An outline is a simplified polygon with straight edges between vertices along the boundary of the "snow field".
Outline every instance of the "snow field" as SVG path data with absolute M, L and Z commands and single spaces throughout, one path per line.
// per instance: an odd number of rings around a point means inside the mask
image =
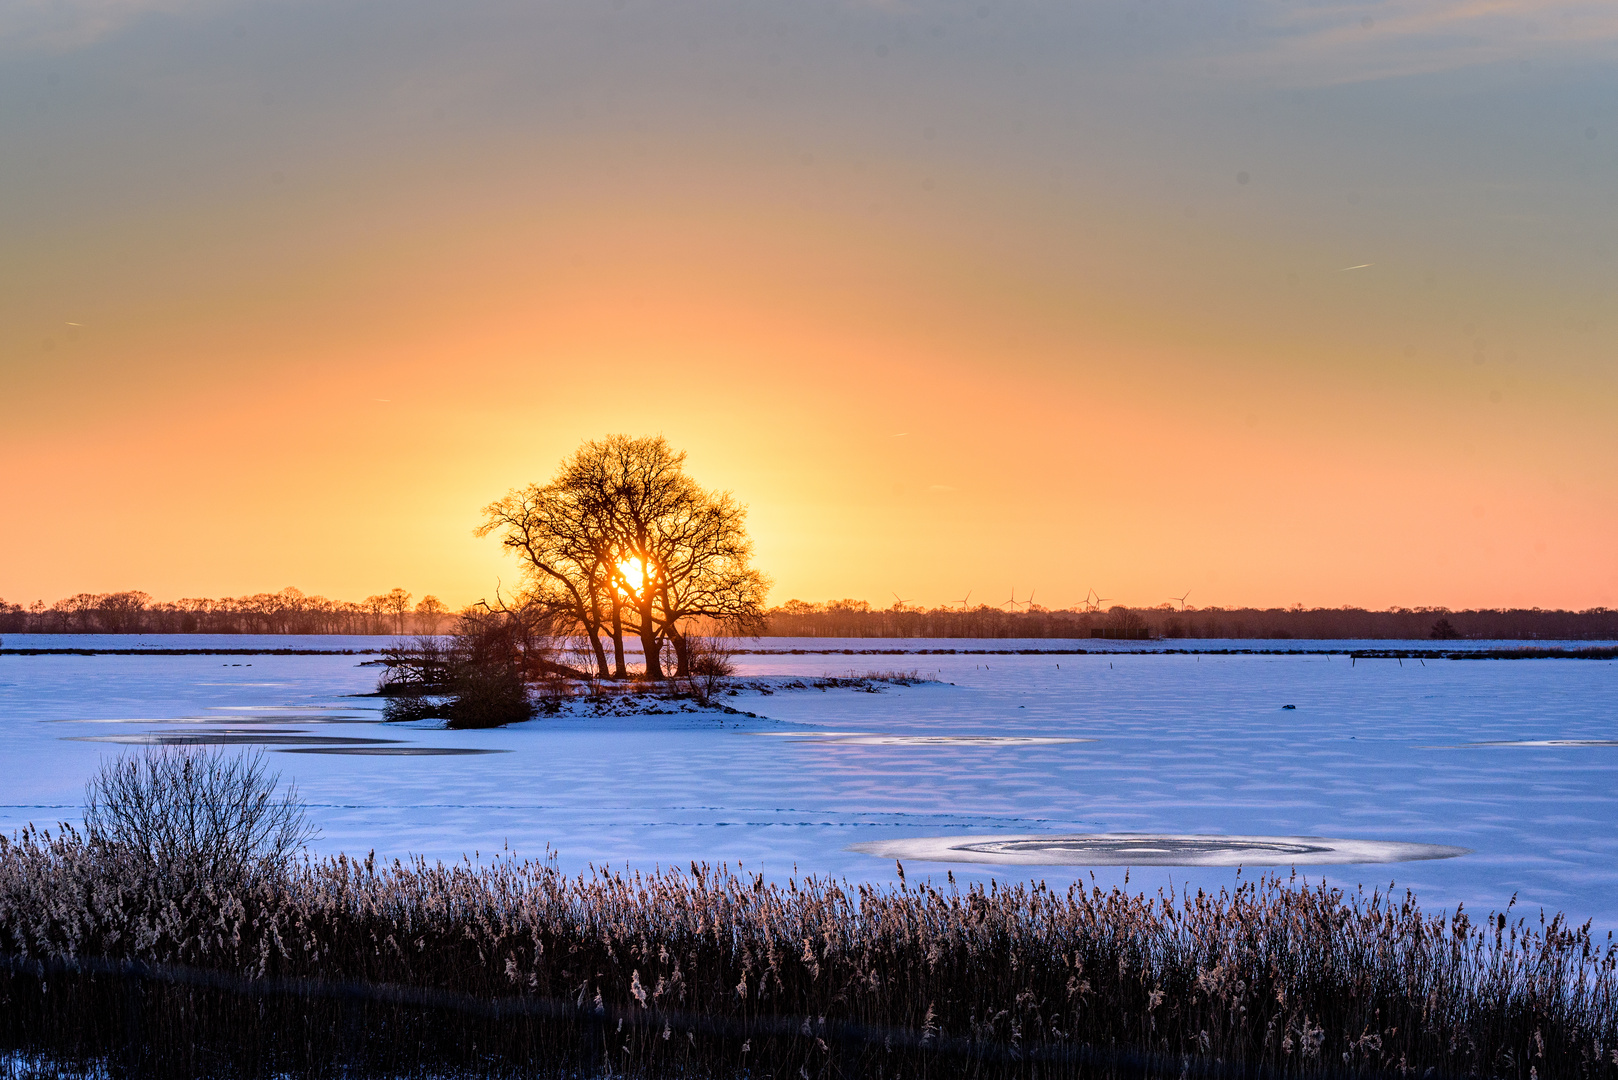
M 1430 861 L 1297 866 L 1310 881 L 1414 888 L 1425 907 L 1500 908 L 1511 898 L 1618 929 L 1618 670 L 1607 661 L 1357 661 L 1342 655 L 1135 655 L 1123 641 L 1094 655 L 739 655 L 740 674 L 756 679 L 917 669 L 940 682 L 879 692 L 799 690 L 726 698 L 732 707 L 761 714 L 544 719 L 496 731 L 447 732 L 430 725 L 379 726 L 380 701 L 353 695 L 372 689 L 377 673 L 355 656 L 0 656 L 0 831 L 77 819 L 84 781 L 102 757 L 154 739 L 266 745 L 284 779 L 296 782 L 323 832 L 317 850 L 478 859 L 507 846 L 531 857 L 554 851 L 564 867 L 740 862 L 775 878 L 812 873 L 890 882 L 893 860 L 848 849 L 855 844 L 1051 834 L 1158 833 L 1451 845 L 1472 854 Z M 913 862 L 908 876 L 1080 881 L 1150 890 L 1227 886 L 1239 871 L 1221 866 L 1043 866 Z M 840 642 L 764 640 L 760 648 L 1006 648 L 1023 642 Z M 268 647 L 329 647 L 330 639 L 271 639 Z M 1176 647 L 1262 647 L 1265 642 L 1167 643 Z

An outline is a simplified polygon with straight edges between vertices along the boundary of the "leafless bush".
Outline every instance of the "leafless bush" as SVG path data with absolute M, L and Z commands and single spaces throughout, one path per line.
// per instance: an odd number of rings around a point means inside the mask
M 282 871 L 315 834 L 292 784 L 276 798 L 277 775 L 267 773 L 263 750 L 230 755 L 221 749 L 155 747 L 106 762 L 85 787 L 85 836 L 93 849 L 132 862 L 154 879 L 185 890 L 201 883 L 229 887 Z
M 492 727 L 530 719 L 534 712 L 527 685 L 537 681 L 554 697 L 560 674 L 568 669 L 554 660 L 554 639 L 545 612 L 535 605 L 507 605 L 503 601 L 494 606 L 483 604 L 461 613 L 454 633 L 445 638 L 429 637 L 387 651 L 382 662 L 387 666 L 376 691 L 385 698 L 384 717 L 391 722 L 438 718 L 455 728 Z
M 690 673 L 686 681 L 690 693 L 700 702 L 707 705 L 725 688 L 729 679 L 735 672 L 734 656 L 735 648 L 733 641 L 725 637 L 691 635 L 686 638 L 689 660 Z
M 416 697 L 448 693 L 452 679 L 455 652 L 453 639 L 431 635 L 419 636 L 407 643 L 397 643 L 383 650 L 381 662 L 385 669 L 377 687 L 377 693 L 385 697 Z

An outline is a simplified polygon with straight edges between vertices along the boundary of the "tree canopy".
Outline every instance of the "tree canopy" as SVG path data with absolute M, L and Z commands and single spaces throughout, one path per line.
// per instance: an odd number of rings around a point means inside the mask
M 486 508 L 478 536 L 495 534 L 523 564 L 526 599 L 554 612 L 588 643 L 601 677 L 626 678 L 625 637 L 638 638 L 644 656 L 646 677 L 663 678 L 663 648 L 672 648 L 679 678 L 691 671 L 690 626 L 709 619 L 737 632 L 756 630 L 762 621 L 769 580 L 750 565 L 752 546 L 745 530 L 746 509 L 730 493 L 707 491 L 684 472 L 685 457 L 662 438 L 616 435 L 585 442 L 563 462 L 551 482 L 515 489 Z

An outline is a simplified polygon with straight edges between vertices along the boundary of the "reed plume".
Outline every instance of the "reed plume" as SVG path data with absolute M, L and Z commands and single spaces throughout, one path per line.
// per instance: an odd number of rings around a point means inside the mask
M 883 887 L 813 877 L 779 882 L 699 863 L 681 871 L 561 873 L 554 861 L 502 857 L 487 865 L 307 858 L 265 875 L 154 893 L 140 866 L 66 829 L 0 840 L 0 949 L 12 957 L 0 1017 L 5 1046 L 56 1060 L 114 1059 L 130 1041 L 126 982 L 93 973 L 41 979 L 47 960 L 94 957 L 226 972 L 252 983 L 408 987 L 450 992 L 470 1001 L 562 1003 L 571 1011 L 484 1013 L 323 993 L 243 1002 L 239 993 L 145 983 L 139 1005 L 142 1064 L 153 1073 L 583 1074 L 668 1075 L 1115 1075 L 1232 1069 L 1301 1077 L 1357 1073 L 1552 1078 L 1618 1076 L 1615 948 L 1561 918 L 1424 914 L 1409 893 L 1346 891 L 1270 875 L 1215 893 L 1145 896 L 1111 888 L 909 883 Z

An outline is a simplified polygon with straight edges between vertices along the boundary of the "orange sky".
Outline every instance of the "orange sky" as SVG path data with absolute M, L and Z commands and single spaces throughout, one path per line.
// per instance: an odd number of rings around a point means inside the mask
M 367 37 L 361 15 L 243 5 L 70 6 L 81 22 L 0 36 L 0 137 L 21 150 L 0 161 L 0 596 L 13 603 L 129 587 L 167 598 L 297 587 L 348 599 L 398 586 L 464 604 L 515 576 L 492 542 L 471 537 L 479 507 L 514 485 L 542 478 L 584 437 L 660 433 L 689 451 L 693 475 L 748 502 L 759 561 L 784 599 L 1021 600 L 1076 605 L 1091 587 L 1122 603 L 1271 604 L 1618 606 L 1613 343 L 1615 125 L 1608 126 L 1612 31 L 1583 5 L 1506 5 L 1454 46 L 1401 4 L 1366 4 L 1393 35 L 1378 46 L 1250 4 L 1245 39 L 1212 24 L 1200 35 L 1140 34 L 1100 5 L 1066 16 L 1016 8 L 852 6 L 817 20 L 784 7 L 697 4 L 596 15 L 556 6 L 439 27 L 437 9 L 407 5 L 371 13 L 391 32 Z M 1505 10 L 1553 27 L 1529 53 L 1479 51 Z

